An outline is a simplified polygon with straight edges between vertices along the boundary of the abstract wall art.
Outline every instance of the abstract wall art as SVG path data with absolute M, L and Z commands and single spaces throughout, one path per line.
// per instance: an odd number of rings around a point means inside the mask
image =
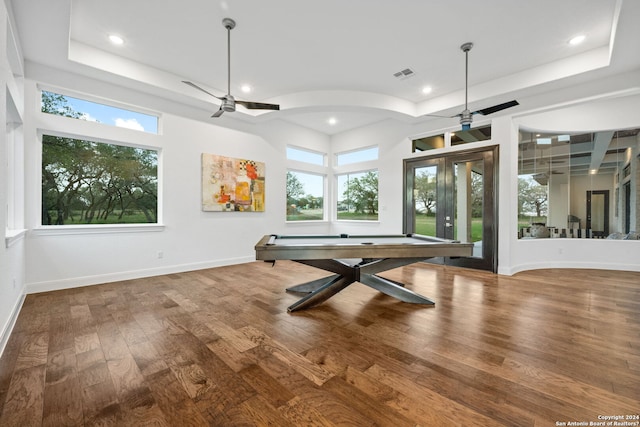
M 238 212 L 265 212 L 265 163 L 256 161 L 202 153 L 202 211 Z

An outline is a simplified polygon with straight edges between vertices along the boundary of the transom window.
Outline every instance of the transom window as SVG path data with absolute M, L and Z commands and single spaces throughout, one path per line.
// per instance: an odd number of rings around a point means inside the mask
M 360 149 L 352 151 L 344 152 L 336 154 L 336 162 L 337 166 L 341 166 L 356 163 L 367 161 L 378 160 L 378 146 L 375 147 L 369 147 L 364 149 Z
M 45 113 L 57 115 L 83 120 L 96 122 L 114 126 L 157 134 L 158 132 L 158 117 L 153 115 L 143 113 L 100 103 L 43 90 L 41 102 L 41 111 Z
M 287 159 L 311 164 L 321 166 L 325 166 L 325 154 L 309 150 L 293 147 L 291 146 L 287 146 L 286 151 Z

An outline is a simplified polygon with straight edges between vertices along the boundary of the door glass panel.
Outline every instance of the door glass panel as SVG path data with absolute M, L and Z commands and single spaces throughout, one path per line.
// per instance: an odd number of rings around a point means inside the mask
M 483 185 L 484 167 L 484 163 L 481 159 L 472 161 L 454 162 L 453 166 L 454 178 L 454 221 L 451 223 L 447 222 L 446 226 L 453 226 L 453 239 L 462 241 L 474 243 L 474 257 L 482 257 L 483 223 L 483 195 L 484 189 Z
M 597 232 L 604 233 L 604 194 L 593 194 L 591 201 L 591 228 L 594 233 Z
M 414 227 L 415 233 L 430 236 L 437 236 L 436 225 L 437 197 L 437 166 L 433 165 L 434 166 L 418 167 L 414 169 L 413 206 L 415 214 L 415 222 Z

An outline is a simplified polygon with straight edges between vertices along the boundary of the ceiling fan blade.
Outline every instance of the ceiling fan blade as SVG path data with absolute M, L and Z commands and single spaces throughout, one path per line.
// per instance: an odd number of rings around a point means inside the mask
M 257 109 L 274 110 L 278 110 L 280 109 L 279 105 L 275 104 L 272 104 L 255 102 L 236 100 L 236 104 L 239 104 L 244 106 L 245 108 L 250 109 Z
M 509 108 L 519 105 L 519 104 L 516 100 L 512 100 L 512 101 L 507 102 L 473 112 L 472 114 L 477 114 L 486 115 L 490 114 Z
M 214 113 L 211 117 L 214 118 L 220 117 L 224 112 L 224 111 L 221 106 L 220 109 Z
M 424 116 L 430 117 L 447 118 L 452 118 L 461 117 L 461 113 L 450 116 L 441 115 L 433 114 L 425 114 Z
M 181 81 L 184 83 L 207 94 L 216 98 L 222 100 L 223 98 L 213 94 L 204 89 L 197 85 L 189 81 Z

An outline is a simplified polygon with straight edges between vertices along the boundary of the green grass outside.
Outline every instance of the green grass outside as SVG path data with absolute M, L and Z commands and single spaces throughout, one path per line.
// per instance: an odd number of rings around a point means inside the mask
M 421 234 L 431 236 L 436 236 L 436 220 L 435 216 L 419 215 L 419 213 L 416 217 L 416 225 L 415 229 L 417 234 Z M 471 225 L 471 238 L 472 242 L 481 241 L 482 239 L 482 218 L 472 218 Z
M 73 213 L 70 218 L 65 219 L 64 225 L 98 224 L 122 224 L 149 223 L 146 217 L 142 212 L 136 211 L 125 213 L 120 219 L 119 216 L 120 212 L 116 211 L 108 216 L 106 220 L 94 218 L 91 222 L 89 222 L 83 218 L 79 212 Z M 54 222 L 57 217 L 56 211 L 50 211 L 51 218 Z
M 291 213 L 287 214 L 287 221 L 300 221 L 323 220 L 323 213 L 321 209 L 316 209 L 314 210 L 311 209 L 307 210 L 301 210 L 296 213 Z M 349 212 L 338 212 L 337 219 L 340 220 L 357 220 L 366 221 L 364 220 L 374 221 L 378 220 L 378 214 L 369 214 Z
M 342 211 L 337 213 L 337 220 L 361 220 L 378 221 L 378 214 L 370 214 Z

